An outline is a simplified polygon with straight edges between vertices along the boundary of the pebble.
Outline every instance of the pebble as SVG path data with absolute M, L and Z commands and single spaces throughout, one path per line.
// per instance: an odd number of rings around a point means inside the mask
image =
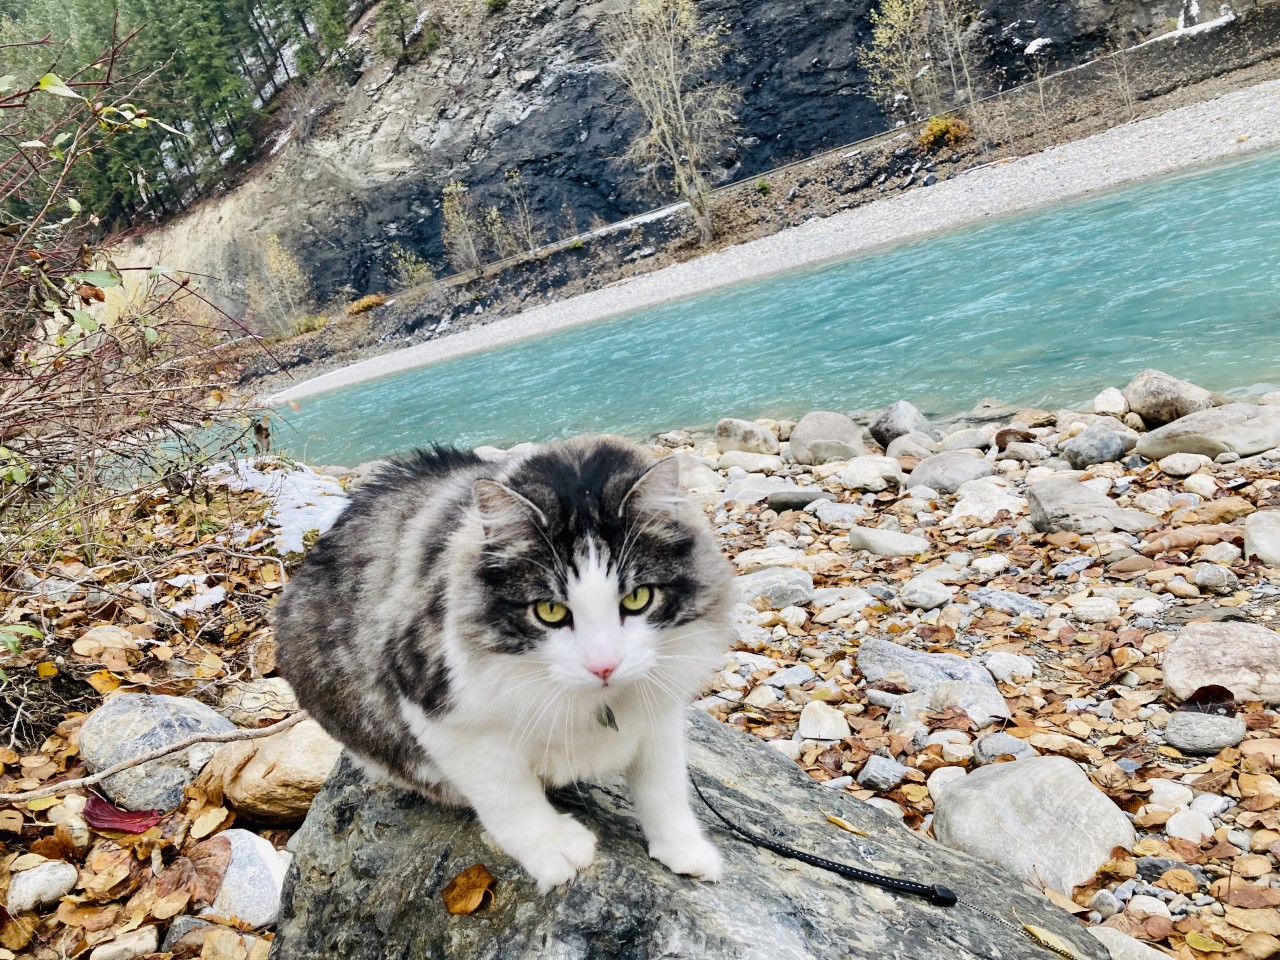
M 749 603 L 762 596 L 773 609 L 780 609 L 789 605 L 810 603 L 814 596 L 813 577 L 808 572 L 797 568 L 779 567 L 765 569 L 736 577 L 735 584 L 743 601 Z
M 77 881 L 78 871 L 73 864 L 58 860 L 49 860 L 13 874 L 9 884 L 6 905 L 8 912 L 13 915 L 24 913 L 54 902 L 71 892 Z
M 1228 798 L 1211 794 L 1203 794 L 1190 803 L 1190 808 L 1211 818 L 1219 817 L 1232 806 L 1232 801 Z
M 802 738 L 815 740 L 836 741 L 850 736 L 851 732 L 848 722 L 843 713 L 823 702 L 815 700 L 805 705 L 799 719 L 799 732 Z
M 1213 478 L 1203 474 L 1194 474 L 1181 481 L 1184 489 L 1207 499 L 1213 497 L 1219 488 Z
M 902 781 L 909 771 L 907 767 L 893 760 L 874 754 L 867 759 L 857 777 L 858 783 L 865 788 L 884 792 L 892 789 Z
M 1186 809 L 1174 813 L 1164 826 L 1165 833 L 1169 836 L 1187 840 L 1193 843 L 1198 844 L 1212 835 L 1214 830 L 1211 820 L 1204 814 L 1196 810 Z
M 1018 593 L 990 588 L 981 588 L 969 591 L 970 599 L 985 607 L 1018 616 L 1041 618 L 1048 612 L 1048 605 L 1042 602 Z
M 1035 673 L 1035 661 L 1026 656 L 1004 652 L 995 652 L 986 656 L 983 662 L 987 669 L 996 680 L 1007 683 L 1013 683 L 1031 679 Z
M 816 411 L 805 414 L 792 430 L 789 441 L 791 456 L 798 464 L 819 464 L 858 457 L 864 453 L 861 427 L 846 415 L 834 412 Z
M 1193 582 L 1200 589 L 1218 595 L 1229 595 L 1240 589 L 1240 582 L 1238 578 L 1228 567 L 1212 563 L 1198 564 L 1193 571 Z
M 1138 913 L 1171 918 L 1171 913 L 1167 905 L 1157 897 L 1139 894 L 1132 897 L 1128 902 L 1126 912 Z
M 949 784 L 966 776 L 967 774 L 964 768 L 959 766 L 945 766 L 937 768 L 929 774 L 926 783 L 930 796 L 936 799 Z
M 944 606 L 952 600 L 952 594 L 948 588 L 935 580 L 917 577 L 904 584 L 897 595 L 903 605 L 911 609 L 932 610 Z
M 1210 463 L 1210 459 L 1196 454 L 1184 453 L 1175 453 L 1161 459 L 1158 463 L 1159 469 L 1168 476 L 1179 478 L 1187 477 L 1193 474 Z
M 923 434 L 936 443 L 940 438 L 940 434 L 930 421 L 912 404 L 904 400 L 900 400 L 878 412 L 872 420 L 868 430 L 872 436 L 882 447 L 888 447 L 890 443 L 899 437 L 912 433 Z
M 1115 915 L 1123 910 L 1124 904 L 1109 891 L 1104 888 L 1097 891 L 1090 900 L 1089 907 L 1099 913 L 1103 919 L 1108 918 Z
M 848 537 L 850 548 L 856 550 L 864 550 L 880 556 L 902 556 L 909 557 L 927 553 L 930 548 L 929 541 L 922 537 L 902 533 L 894 531 L 865 527 L 855 527 L 849 530 Z
M 1040 756 L 1034 748 L 1025 741 L 1002 732 L 995 732 L 979 738 L 974 745 L 974 759 L 980 766 L 993 763 L 1002 756 L 1011 756 L 1016 760 Z
M 1157 778 L 1147 781 L 1152 788 L 1148 802 L 1170 810 L 1175 810 L 1190 806 L 1194 797 L 1192 790 L 1184 785 L 1166 779 Z
M 759 454 L 771 455 L 779 453 L 779 442 L 774 432 L 754 422 L 731 418 L 725 418 L 718 421 L 715 432 L 717 449 L 721 454 L 738 451 Z
M 969 481 L 993 475 L 997 472 L 994 464 L 981 457 L 955 450 L 950 450 L 932 456 L 921 461 L 912 471 L 909 480 L 911 486 L 925 485 L 941 493 L 955 493 L 960 486 Z
M 791 686 L 801 686 L 815 679 L 817 675 L 811 667 L 805 664 L 797 664 L 778 671 L 765 679 L 765 683 L 773 687 L 784 688 Z
M 1195 755 L 1214 755 L 1224 748 L 1234 746 L 1242 741 L 1246 732 L 1245 722 L 1241 718 L 1202 713 L 1195 711 L 1177 711 L 1170 718 L 1164 730 L 1165 742 L 1183 752 Z
M 1088 624 L 1104 623 L 1120 616 L 1121 612 L 1119 605 L 1116 600 L 1106 597 L 1093 596 L 1078 601 L 1072 608 L 1072 616 L 1080 622 Z
M 89 960 L 132 960 L 156 952 L 159 942 L 158 928 L 154 925 L 147 925 L 125 933 L 94 948 L 89 955 Z

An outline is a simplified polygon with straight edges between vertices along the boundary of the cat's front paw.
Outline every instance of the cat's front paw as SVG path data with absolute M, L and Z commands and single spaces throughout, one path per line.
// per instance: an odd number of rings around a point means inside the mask
M 651 858 L 660 861 L 676 874 L 689 875 L 708 882 L 717 882 L 721 879 L 723 871 L 723 860 L 717 848 L 704 838 L 699 836 L 676 842 L 651 843 L 649 851 Z
M 590 831 L 568 815 L 561 815 L 557 826 L 540 837 L 526 856 L 519 859 L 522 865 L 537 883 L 538 892 L 543 894 L 574 879 L 579 871 L 588 867 L 594 859 L 596 838 Z

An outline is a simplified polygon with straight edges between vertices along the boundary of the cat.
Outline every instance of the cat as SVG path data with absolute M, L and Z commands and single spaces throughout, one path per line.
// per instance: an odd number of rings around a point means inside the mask
M 372 775 L 413 789 L 438 801 L 471 806 L 491 838 L 529 873 L 542 894 L 575 878 L 594 858 L 595 835 L 551 805 L 544 789 L 623 770 L 652 856 L 676 873 L 716 882 L 723 872 L 720 853 L 704 836 L 690 808 L 683 736 L 684 707 L 718 665 L 732 636 L 733 574 L 700 510 L 680 494 L 678 457 L 657 460 L 629 441 L 600 436 L 551 444 L 523 457 L 489 462 L 472 453 L 438 447 L 390 464 L 354 490 L 350 504 L 294 574 L 275 610 L 278 666 L 305 708 Z

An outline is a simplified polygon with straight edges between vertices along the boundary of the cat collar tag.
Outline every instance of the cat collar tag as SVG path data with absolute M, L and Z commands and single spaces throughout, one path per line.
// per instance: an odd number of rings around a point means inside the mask
M 597 722 L 603 727 L 607 727 L 615 731 L 619 729 L 614 713 L 609 705 L 603 704 L 597 714 Z

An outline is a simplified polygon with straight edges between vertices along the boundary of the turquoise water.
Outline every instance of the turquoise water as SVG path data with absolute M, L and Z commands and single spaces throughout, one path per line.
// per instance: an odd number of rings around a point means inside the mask
M 1280 381 L 1280 154 L 1272 151 L 937 235 L 848 259 L 683 300 L 520 344 L 390 376 L 303 400 L 276 436 L 291 452 L 313 462 L 354 463 L 431 442 L 506 445 L 594 431 L 641 437 L 676 427 L 708 424 L 723 416 L 792 416 L 811 409 L 868 410 L 904 397 L 931 414 L 957 413 L 989 395 L 1014 404 L 1049 406 L 1085 401 L 1105 386 L 1122 386 L 1139 369 L 1155 366 L 1213 389 L 1227 390 Z

